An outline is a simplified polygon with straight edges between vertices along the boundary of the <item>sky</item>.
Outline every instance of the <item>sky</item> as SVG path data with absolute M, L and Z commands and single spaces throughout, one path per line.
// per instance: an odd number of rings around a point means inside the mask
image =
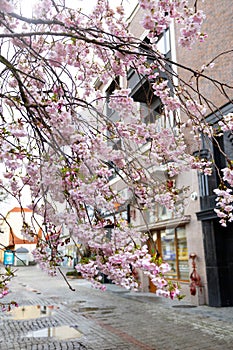
M 95 5 L 97 1 L 98 0 L 65 0 L 66 6 L 73 8 L 76 6 L 78 8 L 82 8 L 84 12 L 90 12 L 91 10 Z M 131 13 L 137 4 L 139 0 L 109 0 L 110 5 L 117 6 L 118 6 L 122 1 L 126 12 L 126 17 L 130 16 Z M 29 0 L 31 1 L 25 0 L 21 0 L 22 6 L 22 11 L 24 16 L 26 16 L 31 17 L 33 4 L 34 5 L 38 0 Z
M 126 14 L 128 17 L 138 2 L 138 0 L 109 0 L 109 4 L 111 5 L 118 6 L 122 1 L 125 8 Z M 76 2 L 78 5 L 78 7 L 80 7 L 84 9 L 86 11 L 90 11 L 95 5 L 97 1 L 98 0 L 76 0 Z M 74 5 L 74 0 L 66 0 L 66 4 L 69 6 L 73 7 Z

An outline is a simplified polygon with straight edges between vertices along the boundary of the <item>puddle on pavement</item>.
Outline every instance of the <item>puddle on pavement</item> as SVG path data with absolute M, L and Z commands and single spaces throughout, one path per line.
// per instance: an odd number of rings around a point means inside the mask
M 48 306 L 34 305 L 30 305 L 26 306 L 20 306 L 10 311 L 9 314 L 14 320 L 24 320 L 37 318 L 44 317 L 48 317 L 52 315 L 55 310 L 59 309 L 59 307 L 52 305 Z
M 58 327 L 49 327 L 34 331 L 31 331 L 26 334 L 27 339 L 28 338 L 31 337 L 35 338 L 42 337 L 54 338 L 59 339 L 71 339 L 78 338 L 82 337 L 82 333 L 75 329 L 75 328 L 68 326 L 60 326 Z
M 85 306 L 87 307 L 81 307 L 77 310 L 80 312 L 88 312 L 97 311 L 100 309 L 97 307 L 91 307 Z
M 113 309 L 108 309 L 101 311 L 101 314 L 109 314 L 113 313 Z
M 174 305 L 171 307 L 176 308 L 195 308 L 198 306 L 194 305 Z
M 61 304 L 66 306 L 72 304 L 70 303 L 74 304 L 72 302 L 68 301 L 63 301 Z M 75 301 L 75 304 L 82 304 L 87 302 L 85 300 L 81 300 L 79 301 Z
M 92 312 L 97 311 L 100 309 L 97 307 L 80 307 L 78 310 L 78 312 Z
M 112 313 L 115 308 L 113 307 L 108 307 L 104 308 L 92 306 L 82 306 L 84 307 L 80 307 L 72 311 L 79 313 L 78 312 L 84 313 L 87 312 L 93 313 L 91 312 L 100 311 L 101 313 L 102 314 L 108 314 Z
M 155 296 L 152 292 L 151 294 L 153 295 L 149 296 L 141 295 L 140 294 L 136 295 L 124 295 L 125 298 L 128 299 L 136 301 L 143 303 L 147 302 L 150 303 L 162 304 L 163 302 L 163 298 L 158 296 Z

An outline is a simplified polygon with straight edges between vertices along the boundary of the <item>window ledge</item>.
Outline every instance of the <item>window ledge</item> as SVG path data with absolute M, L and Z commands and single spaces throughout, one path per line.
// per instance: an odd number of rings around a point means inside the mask
M 160 229 L 171 228 L 175 227 L 182 226 L 189 223 L 191 220 L 191 215 L 185 215 L 185 216 L 177 218 L 164 220 L 163 221 L 159 221 L 151 224 L 145 225 L 136 226 L 137 229 L 142 232 L 145 232 L 149 230 Z

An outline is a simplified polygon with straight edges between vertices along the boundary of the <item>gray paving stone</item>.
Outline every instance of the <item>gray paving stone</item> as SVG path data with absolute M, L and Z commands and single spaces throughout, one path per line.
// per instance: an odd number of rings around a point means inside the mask
M 51 279 L 36 267 L 18 267 L 17 277 L 12 285 L 12 291 L 8 297 L 17 299 L 21 306 L 28 305 L 55 306 L 54 312 L 48 317 L 20 320 L 14 320 L 7 315 L 0 315 L 0 350 L 138 350 L 217 350 L 221 349 L 232 350 L 233 334 L 233 308 L 212 308 L 205 306 L 190 308 L 173 308 L 178 303 L 143 293 L 127 293 L 118 287 L 108 284 L 107 293 L 92 289 L 89 283 L 83 280 L 72 280 L 71 282 L 76 292 L 70 291 L 62 278 L 58 277 Z M 65 326 L 71 326 L 83 334 L 80 338 L 72 339 L 57 339 L 53 337 L 34 338 L 26 338 L 27 332 L 40 330 L 47 327 Z M 34 293 L 33 289 L 38 290 L 40 294 Z

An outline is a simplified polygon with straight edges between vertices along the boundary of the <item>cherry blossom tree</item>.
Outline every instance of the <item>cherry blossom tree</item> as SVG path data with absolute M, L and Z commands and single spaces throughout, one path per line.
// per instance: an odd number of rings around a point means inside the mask
M 144 14 L 140 24 L 147 32 L 148 41 L 144 42 L 130 33 L 124 13 L 124 4 L 114 7 L 114 1 L 98 0 L 90 13 L 83 13 L 81 9 L 68 7 L 65 0 L 42 0 L 35 3 L 32 17 L 23 16 L 19 1 L 2 0 L 0 6 L 0 30 L 1 46 L 0 61 L 1 91 L 1 120 L 0 129 L 1 161 L 4 166 L 3 178 L 0 184 L 2 191 L 17 200 L 23 215 L 22 194 L 25 188 L 30 188 L 31 199 L 28 205 L 33 211 L 43 217 L 42 233 L 33 256 L 42 268 L 54 275 L 63 259 L 61 247 L 72 241 L 79 244 L 80 263 L 75 267 L 97 287 L 104 288 L 101 282 L 103 273 L 115 283 L 130 289 L 137 289 L 140 285 L 134 270 L 141 269 L 157 287 L 157 293 L 172 298 L 180 296 L 179 286 L 175 283 L 167 281 L 164 274 L 170 269 L 157 255 L 150 255 L 146 244 L 149 234 L 139 232 L 131 225 L 115 217 L 109 236 L 105 231 L 109 223 L 105 213 L 116 213 L 116 203 L 123 206 L 125 199 L 111 185 L 109 179 L 114 173 L 124 182 L 130 193 L 131 205 L 140 211 L 150 208 L 156 203 L 172 210 L 178 215 L 182 212 L 186 189 L 176 187 L 172 179 L 186 169 L 195 169 L 209 175 L 214 165 L 214 160 L 191 155 L 186 144 L 186 126 L 190 127 L 192 138 L 200 144 L 200 133 L 212 138 L 221 132 L 233 130 L 233 113 L 220 118 L 217 130 L 207 123 L 204 118 L 209 105 L 198 89 L 198 84 L 187 83 L 177 74 L 177 68 L 188 70 L 196 79 L 200 77 L 223 88 L 220 82 L 215 81 L 205 72 L 214 68 L 214 59 L 197 71 L 169 59 L 158 50 L 157 43 L 159 37 L 173 21 L 181 27 L 179 45 L 190 50 L 196 41 L 204 41 L 207 36 L 201 28 L 205 15 L 197 6 L 196 0 L 191 8 L 186 0 L 163 1 L 139 0 L 139 4 Z M 126 81 L 129 69 L 133 69 L 142 78 L 148 80 L 154 95 L 160 98 L 163 107 L 161 113 L 169 121 L 171 117 L 176 121 L 173 125 L 158 131 L 156 123 L 146 124 L 140 116 L 127 84 L 121 85 L 119 81 Z M 218 170 L 221 181 L 221 188 L 217 189 L 217 212 L 223 225 L 232 220 L 232 194 L 233 174 L 232 161 L 227 159 L 228 167 Z M 150 169 L 155 165 L 161 167 L 166 175 L 162 181 L 152 177 Z M 116 88 L 109 97 L 98 86 L 99 82 L 103 85 L 114 80 Z M 25 238 L 34 239 L 35 232 L 32 226 L 24 222 L 23 229 Z M 117 121 L 112 121 L 107 112 L 107 105 L 119 115 Z M 112 147 L 121 139 L 119 147 Z M 3 296 L 5 286 L 0 285 Z M 160 73 L 166 73 L 166 80 Z

